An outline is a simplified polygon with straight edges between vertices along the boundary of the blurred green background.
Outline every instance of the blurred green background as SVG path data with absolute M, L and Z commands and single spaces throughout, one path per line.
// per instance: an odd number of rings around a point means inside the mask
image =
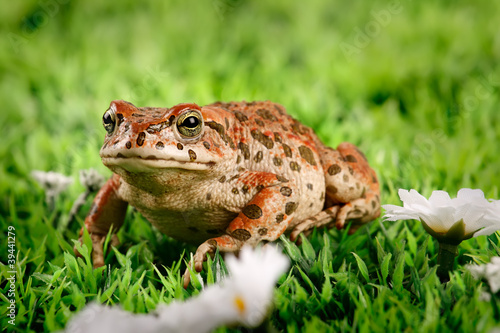
M 350 141 L 361 147 L 381 178 L 383 203 L 397 203 L 397 188 L 414 188 L 428 196 L 432 190 L 443 189 L 454 193 L 461 187 L 482 188 L 488 198 L 498 198 L 500 122 L 499 102 L 500 74 L 500 2 L 488 0 L 470 1 L 350 1 L 346 0 L 278 1 L 213 0 L 131 1 L 22 0 L 0 3 L 0 210 L 2 229 L 14 224 L 18 231 L 18 248 L 24 256 L 30 248 L 39 249 L 26 272 L 45 271 L 45 259 L 62 263 L 61 250 L 56 243 L 42 240 L 48 223 L 60 229 L 57 214 L 65 215 L 83 188 L 78 182 L 78 169 L 96 168 L 105 175 L 110 174 L 101 163 L 98 153 L 104 134 L 100 118 L 113 99 L 125 99 L 139 106 L 167 107 L 184 102 L 207 104 L 219 100 L 271 100 L 285 106 L 290 114 L 315 130 L 324 142 L 333 147 L 343 141 Z M 34 169 L 58 171 L 74 177 L 75 182 L 58 204 L 58 213 L 47 212 L 43 205 L 43 192 L 29 176 Z M 62 237 L 70 244 L 80 226 L 73 223 Z M 180 251 L 170 255 L 178 258 Z

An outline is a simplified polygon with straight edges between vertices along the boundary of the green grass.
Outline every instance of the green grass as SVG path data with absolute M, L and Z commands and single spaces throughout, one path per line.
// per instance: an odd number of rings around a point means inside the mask
M 138 312 L 150 312 L 161 302 L 189 298 L 201 288 L 182 289 L 180 276 L 186 255 L 195 248 L 159 235 L 138 213 L 130 210 L 119 236 L 122 244 L 106 256 L 109 267 L 92 271 L 88 256 L 75 259 L 72 248 L 90 202 L 86 204 L 75 223 L 65 225 L 72 203 L 83 189 L 77 181 L 79 169 L 95 168 L 109 176 L 98 155 L 104 132 L 100 118 L 112 99 L 125 99 L 141 106 L 169 106 L 182 102 L 210 103 L 216 100 L 271 100 L 285 105 L 290 113 L 315 130 L 330 147 L 347 140 L 360 146 L 380 176 L 383 203 L 398 203 L 397 189 L 414 188 L 426 195 L 439 188 L 455 193 L 461 187 L 481 188 L 488 198 L 499 199 L 500 85 L 500 40 L 498 36 L 500 5 L 497 1 L 401 1 L 391 13 L 389 2 L 317 1 L 243 1 L 231 0 L 140 2 L 130 1 L 22 1 L 0 4 L 0 134 L 0 163 L 1 283 L 2 295 L 7 292 L 7 226 L 15 226 L 17 259 L 16 330 L 35 332 L 61 330 L 71 316 L 93 300 Z M 437 245 L 418 223 L 376 221 L 351 236 L 336 230 L 317 230 L 299 246 L 280 239 L 293 264 L 288 274 L 281 279 L 275 295 L 276 306 L 268 324 L 280 331 L 350 331 L 487 332 L 500 324 L 491 305 L 480 298 L 484 285 L 471 277 L 464 265 L 470 262 L 484 262 L 499 254 L 500 233 L 462 242 L 450 283 L 441 286 L 435 272 Z M 34 169 L 58 171 L 74 177 L 75 182 L 50 211 L 44 201 L 44 194 L 29 175 Z M 1 296 L 1 330 L 13 329 L 7 322 L 6 296 Z M 355 52 L 347 57 L 340 45 L 355 47 Z M 203 276 L 214 282 L 212 269 Z M 370 36 L 359 36 L 359 31 L 368 31 Z M 500 306 L 498 294 L 492 301 Z

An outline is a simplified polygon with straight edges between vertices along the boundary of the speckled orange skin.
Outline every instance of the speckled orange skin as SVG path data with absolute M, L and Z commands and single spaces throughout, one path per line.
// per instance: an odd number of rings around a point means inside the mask
M 370 168 L 363 154 L 352 144 L 342 143 L 335 150 L 322 144 L 312 130 L 286 114 L 283 106 L 270 102 L 216 103 L 202 107 L 195 104 L 180 104 L 170 108 L 138 108 L 126 101 L 112 101 L 110 108 L 116 115 L 117 122 L 113 132 L 107 135 L 100 153 L 103 163 L 115 173 L 98 194 L 85 223 L 94 241 L 94 265 L 103 265 L 101 242 L 112 224 L 116 230 L 122 225 L 127 204 L 132 205 L 163 233 L 177 239 L 199 245 L 194 260 L 196 270 L 200 272 L 207 253 L 213 253 L 216 248 L 223 252 L 237 251 L 245 244 L 254 245 L 261 241 L 273 241 L 286 232 L 295 240 L 301 232 L 309 233 L 314 227 L 336 224 L 341 229 L 347 220 L 354 220 L 352 230 L 380 215 L 379 188 L 375 172 Z M 179 132 L 176 121 L 187 110 L 198 110 L 203 117 L 202 132 L 195 138 L 185 138 Z

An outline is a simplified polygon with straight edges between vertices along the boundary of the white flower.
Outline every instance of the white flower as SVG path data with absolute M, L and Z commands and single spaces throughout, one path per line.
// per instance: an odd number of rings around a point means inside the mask
M 90 192 L 94 192 L 100 189 L 104 184 L 106 180 L 103 176 L 99 174 L 96 170 L 91 168 L 92 169 L 84 170 L 80 170 L 79 179 L 80 179 L 80 183 L 85 187 L 86 191 Z
M 188 333 L 209 332 L 222 325 L 239 323 L 248 326 L 255 326 L 262 322 L 268 312 L 272 300 L 274 287 L 279 276 L 285 272 L 289 265 L 288 258 L 271 245 L 255 250 L 245 246 L 241 251 L 239 260 L 234 257 L 226 257 L 226 264 L 230 274 L 221 284 L 206 287 L 199 295 L 184 302 L 175 301 L 167 305 L 160 304 L 154 314 L 133 314 L 122 310 L 117 307 L 110 307 L 94 304 L 89 305 L 70 320 L 65 331 L 69 333 L 75 330 L 82 333 L 89 332 L 97 333 L 114 331 L 123 333 L 134 332 L 148 333 L 157 332 L 184 332 Z
M 67 189 L 67 187 L 73 182 L 72 178 L 64 176 L 65 175 L 55 172 L 51 171 L 47 172 L 35 170 L 31 172 L 32 177 L 36 180 L 45 191 L 46 196 L 46 200 L 49 205 L 53 205 L 55 198 L 60 195 L 60 193 Z
M 491 202 L 484 198 L 484 194 L 481 190 L 464 188 L 459 190 L 456 198 L 451 199 L 448 193 L 444 191 L 434 191 L 428 200 L 415 190 L 409 190 L 400 189 L 398 193 L 404 205 L 403 207 L 392 205 L 382 205 L 386 212 L 384 219 L 390 221 L 413 219 L 421 220 L 426 230 L 433 236 L 438 239 L 446 242 L 459 243 L 463 240 L 480 235 L 488 235 L 500 229 L 500 204 L 497 202 Z
M 483 279 L 487 281 L 492 293 L 494 294 L 500 291 L 500 257 L 492 257 L 490 263 L 482 265 L 467 265 L 466 268 L 470 271 L 474 278 L 479 279 Z

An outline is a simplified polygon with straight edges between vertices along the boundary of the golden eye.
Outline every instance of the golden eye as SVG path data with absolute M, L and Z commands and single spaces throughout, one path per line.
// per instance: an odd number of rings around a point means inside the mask
M 200 134 L 202 129 L 203 123 L 202 115 L 199 111 L 193 110 L 188 110 L 188 111 L 179 116 L 176 123 L 177 128 L 180 134 L 185 137 L 192 138 Z
M 103 118 L 103 125 L 108 134 L 112 134 L 115 128 L 116 122 L 116 115 L 114 111 L 110 108 L 104 113 Z

